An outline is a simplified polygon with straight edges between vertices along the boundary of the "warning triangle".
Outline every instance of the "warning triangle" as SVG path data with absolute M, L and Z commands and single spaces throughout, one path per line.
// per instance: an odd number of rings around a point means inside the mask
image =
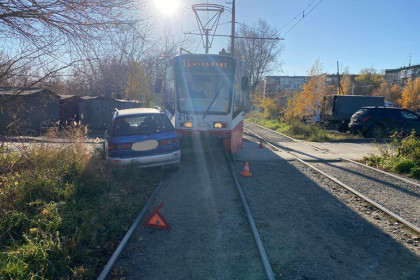
M 145 226 L 153 228 L 164 229 L 168 230 L 171 229 L 170 225 L 167 223 L 159 211 L 160 207 L 158 207 L 149 217 L 144 224 Z

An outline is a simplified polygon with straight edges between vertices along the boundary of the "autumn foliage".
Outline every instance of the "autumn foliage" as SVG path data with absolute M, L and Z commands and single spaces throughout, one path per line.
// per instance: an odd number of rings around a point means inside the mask
M 401 96 L 399 100 L 399 104 L 403 107 L 407 109 L 415 111 L 420 110 L 420 78 L 418 78 L 414 80 L 412 79 L 408 79 L 408 80 L 402 91 Z
M 323 66 L 321 62 L 317 59 L 311 69 L 310 74 L 311 78 L 308 83 L 304 85 L 303 91 L 295 95 L 289 99 L 284 114 L 284 119 L 293 119 L 297 118 L 302 119 L 306 118 L 310 116 L 314 116 L 320 113 L 324 97 L 330 94 L 335 94 L 336 89 L 327 85 L 326 80 L 326 75 L 323 71 Z
M 385 100 L 393 103 L 401 107 L 414 111 L 420 111 L 420 77 L 416 79 L 408 79 L 405 85 L 392 84 L 385 79 L 383 74 L 379 74 L 375 69 L 363 69 L 359 75 L 353 80 L 351 76 L 346 71 L 340 80 L 341 89 L 335 85 L 331 85 L 331 81 L 327 81 L 327 76 L 324 71 L 322 63 L 317 59 L 309 72 L 311 77 L 309 81 L 303 85 L 303 90 L 295 93 L 276 92 L 276 94 L 270 94 L 270 97 L 264 95 L 262 88 L 259 95 L 254 95 L 253 100 L 254 106 L 258 107 L 266 119 L 275 119 L 282 118 L 286 121 L 293 120 L 306 120 L 311 117 L 319 115 L 321 111 L 325 97 L 329 95 L 338 94 L 350 95 L 383 96 Z

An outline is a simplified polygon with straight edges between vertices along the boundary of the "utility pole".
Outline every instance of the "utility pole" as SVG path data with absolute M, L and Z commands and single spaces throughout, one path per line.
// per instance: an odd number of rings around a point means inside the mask
M 187 32 L 183 34 L 192 35 L 197 35 L 201 36 L 202 42 L 205 49 L 205 53 L 208 54 L 213 42 L 214 37 L 231 37 L 231 56 L 234 56 L 235 43 L 235 39 L 241 39 L 239 38 L 258 40 L 284 40 L 284 38 L 264 37 L 235 36 L 235 0 L 231 0 L 233 1 L 226 4 L 232 4 L 232 8 L 231 8 L 216 4 L 195 4 L 184 8 L 183 12 L 190 9 L 194 12 L 200 32 L 199 33 Z M 216 34 L 217 29 L 221 15 L 225 10 L 232 13 L 232 17 L 231 34 Z M 199 13 L 210 12 L 214 14 L 207 21 L 203 21 Z
M 209 52 L 209 30 L 205 29 L 204 32 L 205 30 L 205 53 L 208 54 Z
M 235 40 L 235 0 L 232 0 L 232 17 L 231 34 L 231 55 L 234 56 Z
M 344 94 L 341 84 L 340 78 L 339 67 L 339 63 L 337 60 L 337 72 L 338 82 L 338 86 L 339 94 L 343 93 Z

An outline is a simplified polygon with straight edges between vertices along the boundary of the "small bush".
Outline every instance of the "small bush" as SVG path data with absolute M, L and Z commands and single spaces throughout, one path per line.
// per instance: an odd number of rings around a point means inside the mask
M 264 117 L 267 119 L 278 119 L 279 117 L 280 112 L 279 108 L 274 99 L 270 98 L 264 98 L 262 102 L 262 106 L 264 111 Z
M 263 114 L 252 112 L 247 116 L 247 120 L 263 126 L 270 129 L 283 133 L 295 138 L 300 139 L 311 141 L 323 141 L 343 139 L 343 136 L 339 136 L 327 131 L 316 125 L 305 124 L 301 120 L 297 119 L 293 119 L 280 121 L 279 119 L 265 119 Z
M 381 149 L 381 154 L 368 157 L 365 157 L 363 160 L 366 164 L 376 166 L 383 169 L 403 174 L 407 174 L 412 177 L 416 178 L 420 178 L 420 139 L 413 133 L 408 136 L 402 139 L 396 137 L 391 144 Z
M 66 279 L 73 278 L 94 279 L 102 268 L 136 215 L 163 174 L 160 169 L 152 170 L 125 169 L 121 171 L 112 170 L 98 153 L 92 153 L 83 142 L 83 135 L 76 131 L 70 132 L 60 132 L 61 135 L 71 135 L 72 144 L 59 146 L 37 145 L 30 148 L 26 147 L 19 152 L 13 153 L 3 148 L 0 152 L 0 279 Z
M 414 178 L 420 178 L 420 167 L 416 167 L 418 166 L 411 168 L 410 173 L 409 175 Z
M 393 158 L 393 159 L 391 162 L 391 169 L 399 173 L 407 174 L 411 172 L 411 169 L 415 167 L 415 162 L 412 160 L 405 157 L 401 157 L 397 158 Z

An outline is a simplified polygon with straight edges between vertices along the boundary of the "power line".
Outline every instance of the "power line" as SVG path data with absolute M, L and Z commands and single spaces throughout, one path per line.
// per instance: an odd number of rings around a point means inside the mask
M 243 23 L 237 22 L 234 23 L 237 24 L 238 24 L 243 26 L 254 30 L 259 32 L 263 33 L 263 31 L 251 26 L 247 25 Z
M 201 32 L 201 29 L 197 29 L 198 30 L 189 31 L 185 33 L 190 33 Z M 219 26 L 229 24 L 231 24 L 231 21 L 227 21 L 229 22 L 220 23 L 218 24 Z
M 262 40 L 284 40 L 284 38 L 274 37 L 261 37 L 243 36 L 234 36 L 235 39 L 245 39 Z M 195 33 L 189 32 L 185 32 L 182 34 L 189 35 L 205 35 L 202 33 Z M 214 34 L 213 36 L 216 37 L 231 37 L 231 35 Z
M 305 11 L 316 1 L 318 0 L 313 0 L 307 7 L 300 12 L 293 18 L 281 27 L 279 30 L 280 31 L 288 25 L 293 21 L 297 19 L 299 16 L 304 15 Z
M 320 0 L 311 10 L 309 10 L 307 14 L 302 16 L 302 18 L 297 21 L 283 36 L 283 37 L 287 35 L 291 30 L 305 18 L 305 16 L 308 16 L 317 6 L 321 4 L 324 0 Z

